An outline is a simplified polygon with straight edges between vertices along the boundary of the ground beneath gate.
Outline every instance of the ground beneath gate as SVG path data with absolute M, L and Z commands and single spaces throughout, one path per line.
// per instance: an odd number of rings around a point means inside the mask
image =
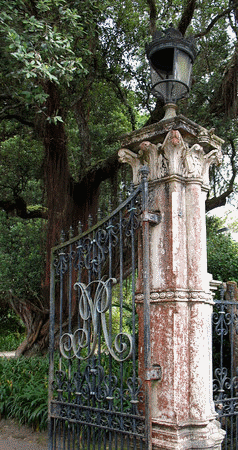
M 0 416 L 0 450 L 44 450 L 48 449 L 48 431 L 35 431 L 31 428 L 27 426 L 23 425 L 19 425 L 16 420 L 10 419 L 2 419 L 2 421 Z M 0 352 L 0 357 L 11 358 L 15 356 L 15 352 Z
M 0 422 L 0 450 L 46 450 L 48 447 L 48 434 L 47 430 L 42 432 L 38 431 L 34 431 L 32 428 L 25 426 L 20 426 L 15 420 L 11 419 L 2 419 Z

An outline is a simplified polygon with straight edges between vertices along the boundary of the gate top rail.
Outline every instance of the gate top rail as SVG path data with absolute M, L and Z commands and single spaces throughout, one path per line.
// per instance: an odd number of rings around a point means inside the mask
M 233 300 L 219 299 L 215 299 L 213 300 L 215 305 L 222 305 L 220 304 L 227 305 L 234 305 L 238 306 L 238 300 L 234 299 Z
M 99 221 L 94 225 L 83 232 L 82 233 L 78 233 L 76 236 L 71 238 L 52 247 L 51 251 L 52 255 L 57 251 L 70 245 L 76 242 L 77 240 L 82 238 L 95 231 L 100 228 L 118 213 L 126 207 L 132 200 L 138 196 L 138 195 L 142 190 L 142 183 L 135 188 L 135 190 L 128 197 L 128 198 L 121 203 L 120 204 L 117 208 L 107 215 L 106 218 Z

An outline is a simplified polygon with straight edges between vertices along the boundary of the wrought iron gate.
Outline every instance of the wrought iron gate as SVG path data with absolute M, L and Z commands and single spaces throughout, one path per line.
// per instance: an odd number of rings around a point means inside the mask
M 238 303 L 234 293 L 235 286 L 228 282 L 225 290 L 224 284 L 221 286 L 220 297 L 215 303 L 213 317 L 213 371 L 214 375 L 213 384 L 213 393 L 216 409 L 222 428 L 227 432 L 222 447 L 223 450 L 238 450 Z
M 50 356 L 49 393 L 49 420 L 50 450 L 131 449 L 148 449 L 150 426 L 148 422 L 148 394 L 138 375 L 138 327 L 135 300 L 137 265 L 137 246 L 138 234 L 142 232 L 141 219 L 147 203 L 147 182 L 144 176 L 144 180 L 117 209 L 106 218 L 84 232 L 80 229 L 78 236 L 72 237 L 72 230 L 68 239 L 52 249 L 51 280 Z M 149 349 L 149 342 L 145 342 L 145 348 Z M 148 339 L 148 333 L 144 332 L 145 339 Z M 143 285 L 148 285 L 146 278 Z M 147 269 L 144 276 L 148 276 Z

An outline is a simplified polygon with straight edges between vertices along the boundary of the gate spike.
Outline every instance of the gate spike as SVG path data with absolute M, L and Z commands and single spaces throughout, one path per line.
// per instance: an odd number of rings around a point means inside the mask
M 102 218 L 102 212 L 99 206 L 97 214 L 97 219 L 99 222 Z
M 79 235 L 82 234 L 82 227 L 83 229 L 82 224 L 80 220 L 78 223 L 78 233 Z
M 65 239 L 65 234 L 64 230 L 61 231 L 60 242 L 63 243 L 64 243 Z
M 108 209 L 109 215 L 112 211 L 112 204 L 111 200 L 109 200 L 108 205 Z
M 73 228 L 74 227 L 70 226 L 69 233 L 69 239 L 73 238 L 74 232 Z
M 118 196 L 119 204 L 122 202 L 123 188 L 120 188 Z
M 225 300 L 224 299 L 225 289 L 224 283 L 222 283 L 222 285 L 220 287 L 220 293 L 221 301 Z
M 92 226 L 92 216 L 93 215 L 89 214 L 88 219 L 88 228 L 91 228 Z

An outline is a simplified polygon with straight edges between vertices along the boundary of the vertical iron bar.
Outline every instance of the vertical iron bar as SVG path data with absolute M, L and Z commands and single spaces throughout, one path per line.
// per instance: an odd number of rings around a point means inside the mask
M 130 210 L 131 218 L 131 228 L 130 232 L 131 236 L 131 253 L 132 269 L 131 267 L 132 273 L 132 284 L 131 288 L 132 300 L 132 342 L 133 352 L 132 356 L 133 368 L 133 401 L 135 400 L 136 394 L 136 380 L 137 376 L 136 369 L 136 360 L 135 337 L 135 237 L 134 233 L 135 233 L 134 229 L 135 211 L 135 202 L 134 198 L 131 202 L 130 206 L 131 212 Z M 136 418 L 132 419 L 132 424 L 133 432 L 137 431 L 136 430 Z M 132 406 L 132 413 L 135 414 L 135 404 L 131 404 Z
M 52 419 L 54 420 L 54 436 L 53 440 L 54 442 L 53 449 L 56 450 L 57 438 L 57 424 L 56 419 Z
M 235 443 L 237 449 L 238 443 L 238 417 L 236 414 L 235 418 L 236 424 L 236 434 Z
M 119 248 L 120 270 L 119 281 L 120 285 L 119 289 L 120 307 L 120 330 L 119 328 L 120 333 L 122 332 L 123 322 L 123 238 L 122 217 L 122 210 L 120 210 L 119 215 Z M 120 411 L 123 412 L 123 362 L 121 362 L 120 365 Z M 120 429 L 123 430 L 124 428 L 124 422 L 123 417 L 121 414 L 120 421 Z M 123 444 L 121 444 L 121 450 L 123 450 Z
M 77 253 L 77 281 L 81 283 L 82 264 L 83 260 L 82 253 L 82 245 L 81 238 L 77 243 L 76 249 Z M 80 295 L 77 291 L 76 296 L 77 320 L 77 327 L 80 328 L 81 324 L 81 322 L 79 310 L 79 301 Z M 81 404 L 81 397 L 79 394 L 79 375 L 78 377 L 77 375 L 76 390 L 76 404 L 79 405 Z M 79 447 L 80 437 L 82 433 L 82 427 L 80 427 L 79 422 L 79 413 L 77 409 L 77 420 L 78 418 L 77 427 L 77 433 L 78 445 Z M 79 358 L 77 361 L 77 372 L 78 376 L 80 372 L 81 363 Z M 79 235 L 81 231 L 81 227 L 79 227 Z
M 83 425 L 82 430 L 82 449 L 85 449 L 85 438 L 86 440 L 85 436 L 86 432 L 85 431 L 85 425 Z
M 64 270 L 63 270 L 65 254 L 63 250 L 64 249 L 62 249 L 59 255 L 60 261 L 60 295 L 59 293 L 60 299 L 60 312 L 59 316 L 60 324 L 60 337 L 59 335 L 60 339 L 62 335 L 63 314 L 63 276 Z M 60 353 L 59 355 L 59 369 L 61 372 L 62 368 L 62 357 Z
M 63 283 L 64 275 L 63 277 L 64 270 L 63 270 L 65 259 L 65 255 L 63 247 L 59 255 L 60 259 L 60 308 L 60 337 L 61 339 L 63 328 L 62 329 L 63 320 Z M 59 433 L 58 438 L 59 442 L 58 446 L 58 450 L 61 450 L 61 420 L 60 423 L 58 433 Z M 62 356 L 60 352 L 59 353 L 59 371 L 63 370 L 62 369 Z M 61 401 L 63 396 L 61 391 L 60 395 Z M 63 441 L 63 450 L 65 446 Z
M 101 322 L 99 314 L 97 312 L 97 316 L 98 334 L 98 351 L 97 356 L 98 354 L 97 360 L 97 364 L 100 376 L 100 381 L 98 384 L 98 398 L 100 398 L 101 394 L 101 378 L 100 369 L 99 369 L 101 365 Z M 98 252 L 97 256 L 98 264 L 98 279 L 100 280 L 102 275 L 101 274 L 101 266 L 102 264 L 100 250 L 98 246 Z M 102 449 L 101 448 L 102 434 L 102 430 L 98 429 L 97 431 L 98 435 L 97 444 L 98 450 Z M 100 412 L 98 412 L 97 415 L 97 421 L 99 425 L 100 423 Z M 99 231 L 97 238 L 100 243 L 101 232 Z M 99 306 L 101 311 L 101 298 L 99 301 Z M 97 407 L 98 405 L 98 400 L 97 402 Z
M 68 328 L 68 332 L 71 333 L 72 331 L 71 323 L 72 321 L 72 243 L 69 247 L 69 273 L 68 277 L 69 279 L 68 294 L 69 298 L 68 303 L 69 301 L 68 307 L 69 321 Z
M 234 438 L 233 434 L 234 430 L 234 415 L 233 417 L 234 405 L 233 394 L 234 394 L 233 390 L 234 370 L 234 337 L 233 333 L 234 319 L 234 305 L 233 301 L 234 301 L 232 289 L 231 285 L 230 288 L 228 298 L 229 301 L 233 303 L 230 304 L 231 311 L 230 324 L 230 336 L 231 356 L 231 362 L 230 360 L 231 368 L 230 366 L 231 373 L 230 380 L 231 378 L 231 383 L 230 396 L 232 400 L 231 399 L 230 408 L 230 414 L 231 414 L 230 418 L 230 422 L 231 426 L 230 425 L 231 443 L 231 448 L 233 448 L 233 444 Z
M 88 235 L 88 236 L 90 240 L 90 245 L 88 251 L 89 252 L 88 259 L 88 268 L 86 267 L 87 271 L 88 283 L 89 285 L 92 280 L 92 277 L 93 273 L 92 269 L 93 251 L 93 239 L 92 232 L 90 230 Z M 88 349 L 88 353 L 90 353 L 91 339 L 91 320 L 90 316 L 89 305 L 87 306 L 88 310 L 88 320 L 87 322 L 88 326 L 87 333 Z M 89 425 L 87 428 L 86 436 L 87 448 L 85 445 L 85 449 L 90 450 L 91 440 L 91 428 Z M 87 398 L 87 406 L 90 407 L 91 405 L 91 401 L 90 392 Z M 88 219 L 88 225 L 89 231 L 90 229 L 92 224 L 91 215 L 90 215 Z M 86 414 L 86 416 L 89 423 L 90 419 L 89 410 Z M 90 357 L 89 362 L 89 371 L 91 366 L 92 361 L 92 357 Z M 90 286 L 90 290 L 88 293 L 90 297 L 91 295 L 91 288 Z M 89 390 L 91 390 L 91 387 L 89 387 Z
M 152 427 L 151 420 L 150 401 L 151 383 L 150 378 L 148 375 L 150 369 L 151 363 L 150 331 L 150 285 L 149 262 L 149 258 L 150 254 L 149 249 L 150 242 L 149 241 L 149 232 L 148 209 L 148 178 L 149 170 L 147 166 L 143 166 L 140 170 L 142 181 L 142 213 L 143 217 L 142 230 L 143 252 L 143 283 L 144 305 L 144 353 L 145 379 L 145 446 L 146 450 L 152 450 Z
M 65 420 L 63 420 L 62 423 L 62 427 L 63 429 L 62 434 L 63 436 L 62 435 L 63 439 L 63 450 L 66 450 L 66 427 Z M 61 432 L 59 427 L 59 450 L 61 449 L 60 443 L 61 441 Z
M 96 357 L 94 353 L 92 356 L 92 372 L 91 370 L 92 378 L 92 390 L 94 393 L 92 397 L 92 400 L 91 405 L 94 409 L 96 406 L 96 399 L 95 395 L 96 389 L 96 367 L 95 369 L 96 363 Z M 93 253 L 92 255 L 93 261 L 95 265 L 95 269 L 94 278 L 97 277 L 98 279 L 97 265 L 96 260 L 97 262 L 96 245 L 96 241 L 95 234 L 93 231 Z M 96 436 L 96 429 L 95 427 L 96 426 L 92 427 L 92 450 L 95 450 Z
M 69 421 L 67 429 L 67 448 L 68 446 L 67 450 L 71 450 L 71 425 Z
M 108 272 L 109 278 L 112 278 L 112 227 L 113 227 L 112 223 L 112 219 L 110 219 L 108 225 L 108 231 L 109 237 L 108 246 L 109 268 Z M 108 401 L 109 403 L 108 408 L 111 412 L 112 410 L 112 401 L 113 403 L 112 396 L 113 398 L 112 391 L 112 358 L 110 352 L 109 353 L 109 397 Z M 109 285 L 109 339 L 109 343 L 111 349 L 112 343 L 112 314 L 111 297 L 112 293 L 111 282 Z M 112 448 L 112 434 L 111 430 L 112 424 L 112 417 L 109 413 L 108 417 L 109 421 L 109 450 L 113 449 Z
M 221 297 L 221 302 L 220 309 L 219 313 L 221 317 L 221 330 L 220 337 L 221 335 L 220 344 L 220 374 L 221 379 L 220 382 L 220 386 L 223 386 L 222 382 L 223 364 L 223 344 L 225 328 L 224 327 L 225 316 L 224 297 L 224 288 L 222 285 L 220 293 Z M 222 400 L 224 399 L 223 391 L 219 393 L 219 399 Z
M 68 256 L 69 254 L 69 260 L 68 265 L 69 263 L 68 274 L 68 316 L 69 314 L 68 321 L 68 333 L 71 334 L 72 330 L 72 244 L 70 244 L 69 249 Z M 72 362 L 70 358 L 68 361 L 68 375 L 69 383 L 71 383 L 71 374 Z M 69 388 L 68 395 L 68 402 L 72 401 L 71 400 L 71 391 Z
M 51 402 L 53 399 L 53 391 L 54 369 L 54 334 L 55 312 L 55 276 L 54 263 L 53 265 L 54 259 L 54 254 L 52 250 L 51 257 L 51 263 L 50 286 L 50 316 L 49 339 L 49 369 L 48 392 L 48 415 L 49 429 L 48 427 L 49 433 L 49 442 L 48 449 L 53 450 L 53 438 L 54 422 L 51 418 Z
M 72 450 L 75 450 L 75 425 L 73 422 L 72 427 L 73 430 L 72 431 Z

